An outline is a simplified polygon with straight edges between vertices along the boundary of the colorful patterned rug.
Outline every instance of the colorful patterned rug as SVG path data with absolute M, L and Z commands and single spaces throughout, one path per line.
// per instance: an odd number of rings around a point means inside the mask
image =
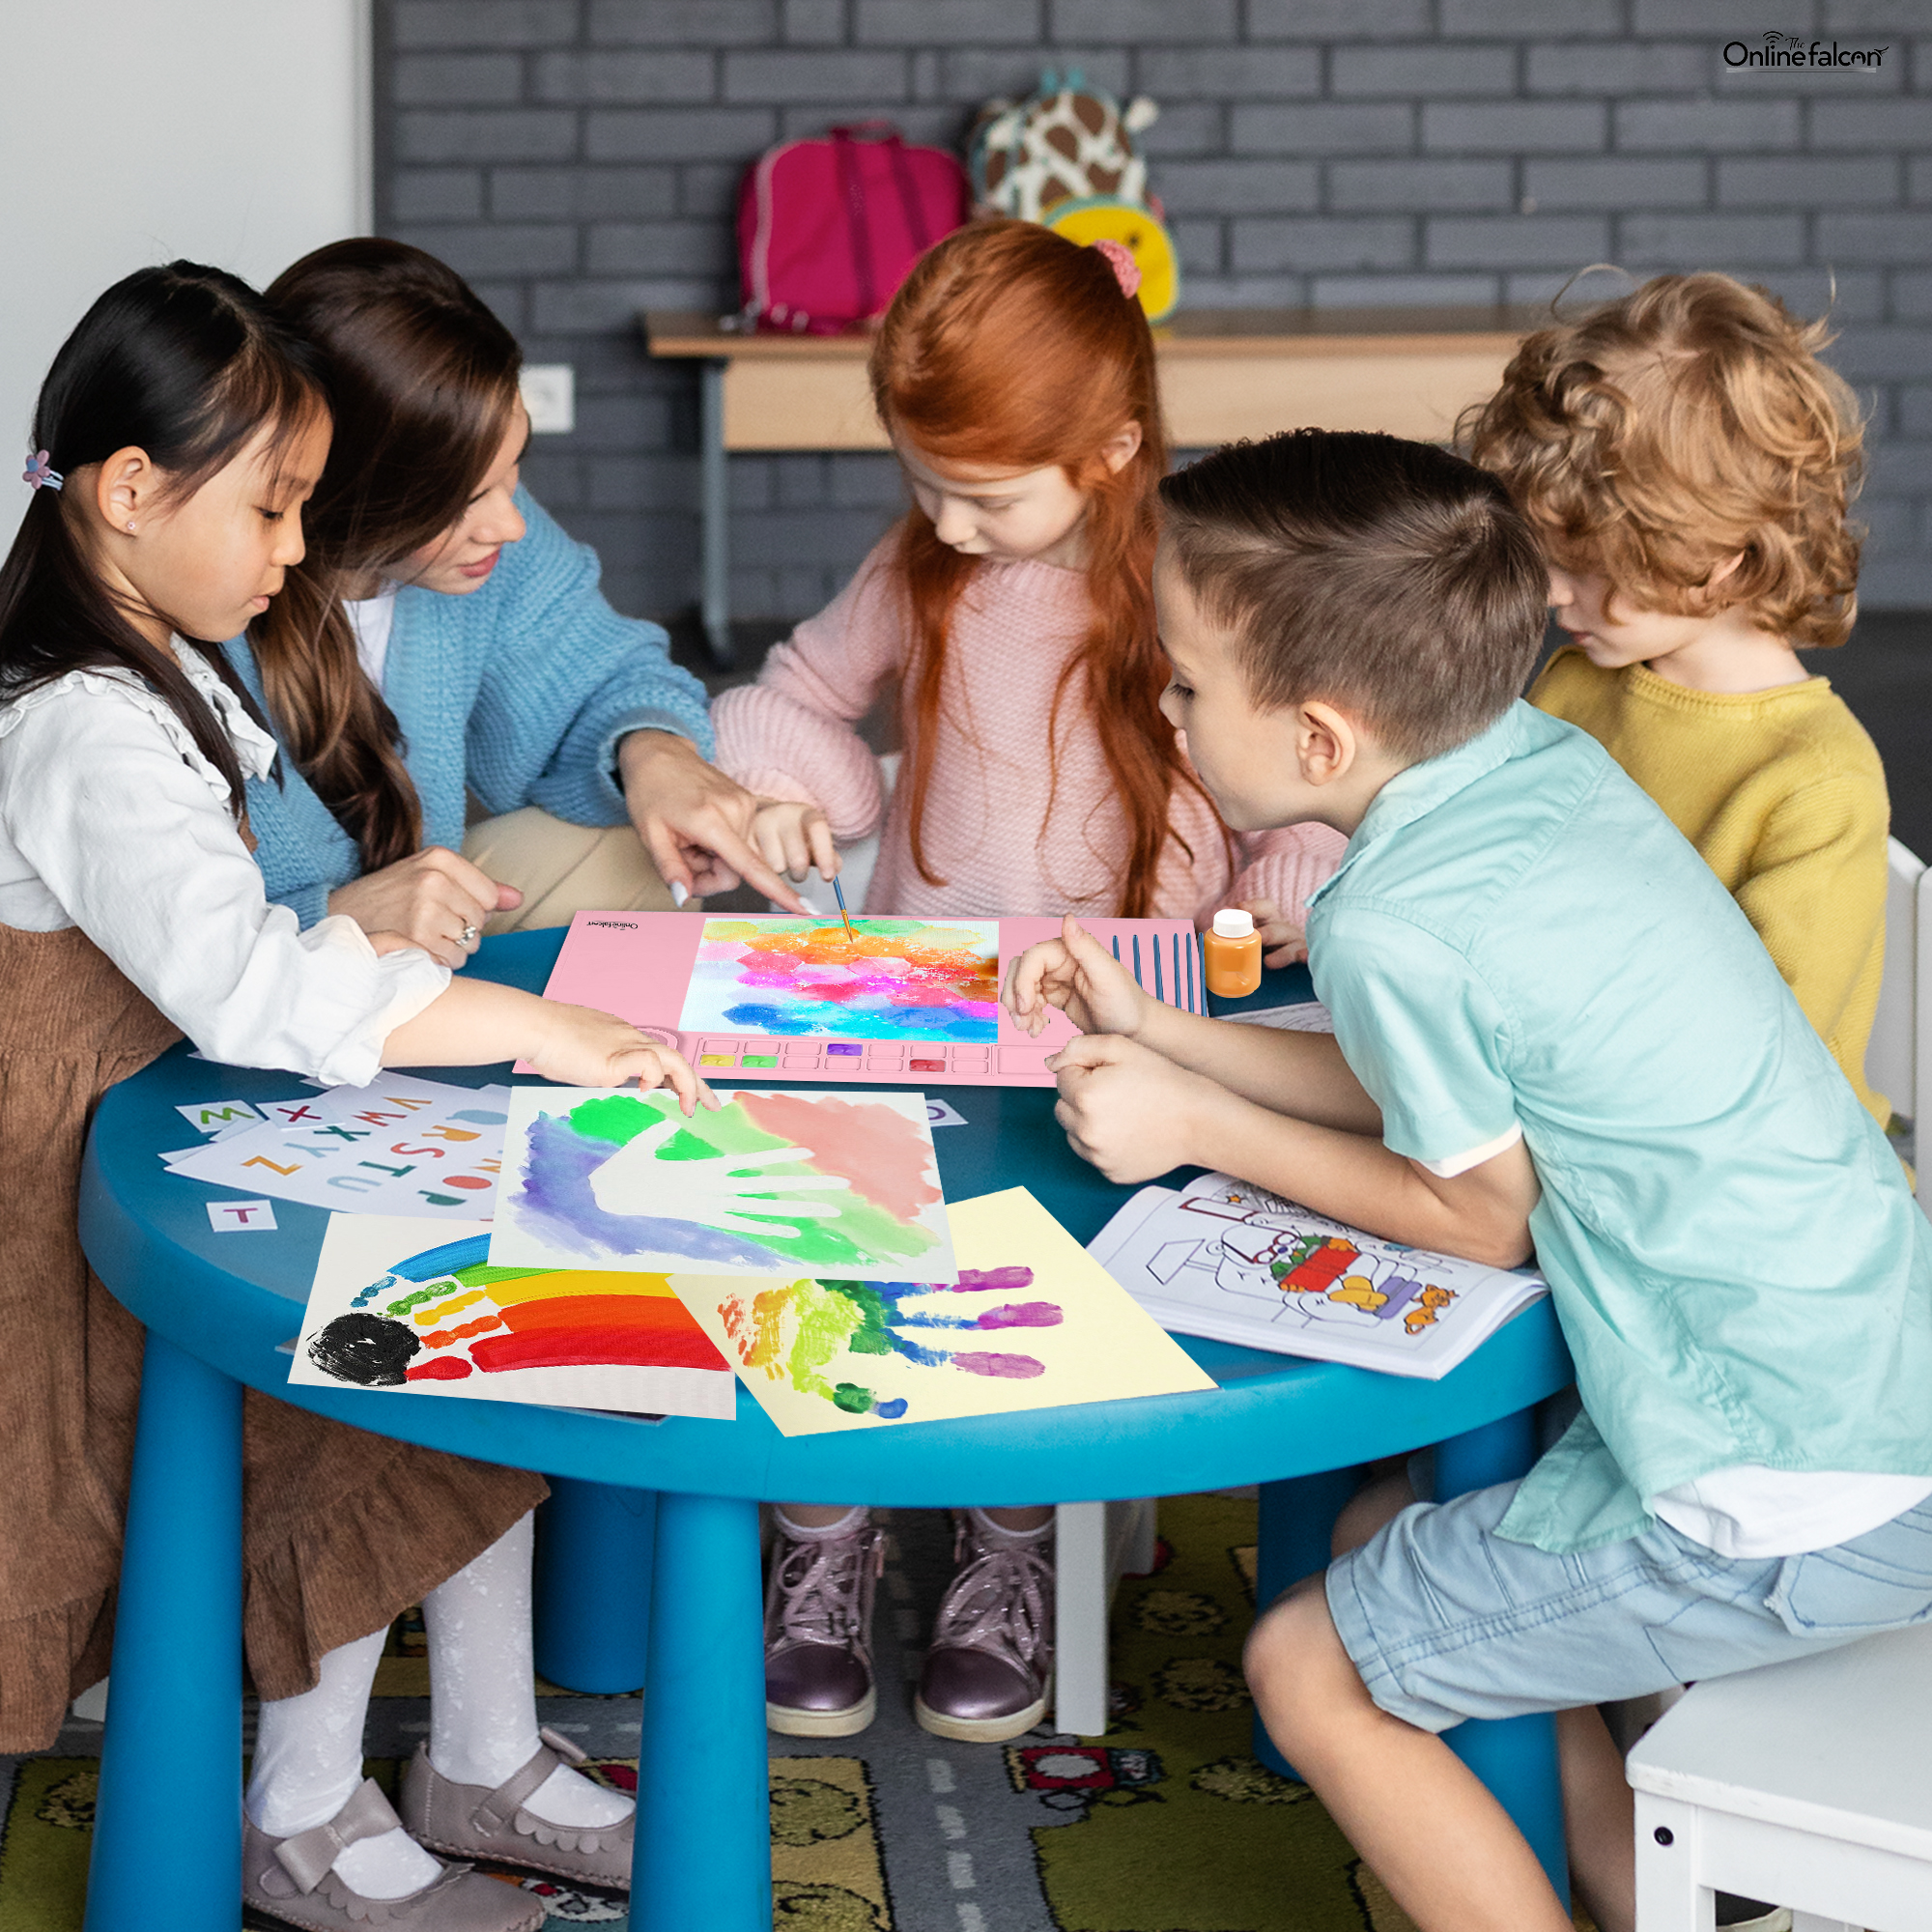
M 1122 1583 L 1114 1612 L 1114 1718 L 1104 1738 L 1070 1738 L 1043 1729 L 1002 1748 L 930 1739 L 910 1719 L 911 1689 L 934 1605 L 950 1571 L 951 1530 L 940 1514 L 896 1512 L 877 1627 L 881 1715 L 868 1733 L 815 1748 L 806 1740 L 772 1739 L 775 1927 L 786 1932 L 1410 1932 L 1410 1926 L 1303 1786 L 1276 1777 L 1254 1759 L 1238 1652 L 1250 1621 L 1255 1511 L 1251 1496 L 1195 1495 L 1163 1502 L 1158 1571 Z M 79 1932 L 99 1727 L 71 1723 L 54 1754 L 0 1763 L 0 1791 L 11 1785 L 0 1833 L 0 1932 Z M 393 1634 L 370 1727 L 371 1772 L 386 1783 L 427 1727 L 420 1630 L 406 1618 Z M 610 1782 L 632 1789 L 639 1725 L 634 1699 L 576 1697 L 541 1685 L 543 1719 L 582 1743 Z M 623 1923 L 621 1905 L 528 1879 L 547 1900 L 552 1926 Z

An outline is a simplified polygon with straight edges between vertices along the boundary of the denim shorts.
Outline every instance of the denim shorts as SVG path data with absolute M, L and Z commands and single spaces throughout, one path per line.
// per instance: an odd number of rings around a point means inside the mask
M 1326 1601 L 1343 1642 L 1377 1705 L 1418 1727 L 1439 1733 L 1469 1718 L 1497 1719 L 1631 1697 L 1829 1648 L 1878 1632 L 1932 1619 L 1932 1497 L 1867 1534 L 1832 1548 L 1786 1557 L 1725 1559 L 1659 1521 L 1635 1539 L 1560 1555 L 1494 1534 L 1518 1486 L 1508 1484 L 1405 1510 L 1365 1546 L 1337 1559 L 1326 1573 Z

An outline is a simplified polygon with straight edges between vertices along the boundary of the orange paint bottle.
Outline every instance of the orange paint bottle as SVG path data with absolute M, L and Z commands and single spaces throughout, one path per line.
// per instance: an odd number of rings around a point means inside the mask
M 1211 927 L 1203 940 L 1207 990 L 1221 998 L 1240 998 L 1258 991 L 1262 980 L 1263 944 L 1250 914 L 1235 908 L 1216 911 Z

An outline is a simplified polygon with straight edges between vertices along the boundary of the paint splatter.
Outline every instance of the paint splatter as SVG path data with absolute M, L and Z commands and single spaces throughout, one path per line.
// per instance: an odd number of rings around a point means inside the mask
M 803 1266 L 821 1273 L 903 1266 L 937 1246 L 939 1236 L 917 1216 L 940 1201 L 929 1133 L 922 1122 L 891 1105 L 836 1096 L 749 1094 L 687 1121 L 666 1095 L 626 1094 L 586 1098 L 558 1116 L 539 1111 L 526 1131 L 521 1188 L 508 1204 L 520 1228 L 549 1249 L 589 1260 L 662 1256 L 745 1272 L 777 1273 Z M 641 1135 L 670 1127 L 617 1189 L 601 1171 Z M 616 1198 L 667 1204 L 650 1211 L 612 1211 Z M 787 1154 L 734 1170 L 724 1156 Z
M 991 1044 L 998 1036 L 998 929 L 996 921 L 945 922 L 863 918 L 852 922 L 857 936 L 849 938 L 842 923 L 805 919 L 706 920 L 680 1021 L 684 1031 Z
M 826 1372 L 843 1357 L 895 1354 L 920 1367 L 1011 1379 L 1030 1379 L 1044 1373 L 1044 1365 L 1029 1355 L 980 1350 L 947 1350 L 915 1339 L 906 1329 L 978 1330 L 1057 1326 L 1063 1321 L 1063 1309 L 1050 1302 L 1005 1303 L 971 1314 L 951 1315 L 905 1309 L 904 1301 L 936 1293 L 1004 1292 L 1029 1287 L 1035 1278 L 1030 1267 L 1009 1266 L 991 1270 L 962 1270 L 957 1285 L 862 1282 L 831 1279 L 800 1280 L 752 1293 L 729 1295 L 719 1304 L 724 1328 L 745 1368 L 832 1403 L 845 1412 L 898 1420 L 910 1406 L 905 1397 L 880 1399 L 861 1381 L 833 1381 Z

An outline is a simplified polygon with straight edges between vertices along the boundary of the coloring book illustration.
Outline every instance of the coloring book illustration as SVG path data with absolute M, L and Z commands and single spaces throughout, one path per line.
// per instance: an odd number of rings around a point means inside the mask
M 803 1270 L 863 1280 L 891 1280 L 912 1273 L 946 1282 L 957 1276 L 923 1096 L 915 1093 L 737 1092 L 720 1108 L 684 1116 L 669 1092 L 522 1087 L 512 1091 L 506 1144 L 507 1179 L 490 1253 L 493 1264 L 758 1275 Z
M 679 1024 L 684 1033 L 755 1033 L 777 1037 L 834 1036 L 842 1038 L 990 1044 L 998 1037 L 999 922 L 855 918 L 849 936 L 842 922 L 798 918 L 747 920 L 706 919 Z
M 672 1273 L 670 1284 L 784 1435 L 1023 1410 L 1215 1386 L 1026 1190 L 1017 1188 L 951 1206 L 951 1219 L 960 1264 L 956 1283 L 871 1282 L 834 1278 L 737 1281 Z
M 510 1400 L 729 1420 L 735 1410 L 735 1378 L 725 1358 L 685 1310 L 663 1275 L 493 1266 L 488 1260 L 490 1225 L 479 1222 L 429 1231 L 410 1217 L 337 1214 L 330 1216 L 290 1377 L 292 1382 L 322 1387 L 351 1386 L 490 1400 Z
M 476 1090 L 387 1071 L 368 1086 L 326 1089 L 285 1101 L 257 1103 L 262 1122 L 169 1159 L 169 1173 L 211 1184 L 301 1202 L 333 1210 L 450 1220 L 488 1220 L 496 1210 L 509 1089 L 497 1085 Z
M 1306 1354 L 1434 1378 L 1447 1372 L 1527 1302 L 1548 1292 L 1539 1276 L 1410 1248 L 1327 1219 L 1255 1184 L 1208 1174 L 1179 1191 L 1151 1186 L 1137 1193 L 1097 1236 L 1092 1251 L 1149 1312 L 1170 1328 L 1290 1353 Z

